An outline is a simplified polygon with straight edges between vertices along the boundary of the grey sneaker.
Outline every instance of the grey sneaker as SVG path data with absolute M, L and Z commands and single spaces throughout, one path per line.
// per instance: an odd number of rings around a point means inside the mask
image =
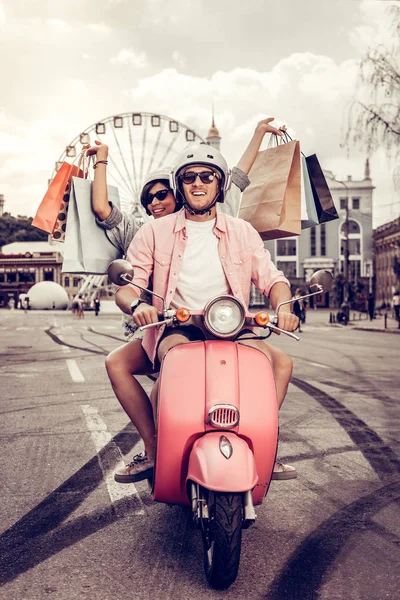
M 297 472 L 294 466 L 284 464 L 280 461 L 276 461 L 274 467 L 272 476 L 272 480 L 287 480 L 297 478 Z
M 150 458 L 143 451 L 142 453 L 135 455 L 130 463 L 123 468 L 114 473 L 114 480 L 120 483 L 133 483 L 147 478 L 153 476 L 154 464 L 154 460 Z

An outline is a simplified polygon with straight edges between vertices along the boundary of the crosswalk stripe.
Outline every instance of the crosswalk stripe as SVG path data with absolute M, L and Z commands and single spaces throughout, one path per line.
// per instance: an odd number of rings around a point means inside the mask
M 81 405 L 81 409 L 85 417 L 87 429 L 89 431 L 97 453 L 100 467 L 102 471 L 109 496 L 114 507 L 118 513 L 117 505 L 120 500 L 127 497 L 136 496 L 139 501 L 141 506 L 143 507 L 143 503 L 134 484 L 125 485 L 119 484 L 114 480 L 113 472 L 105 468 L 103 464 L 99 453 L 105 446 L 111 442 L 112 438 L 106 424 L 102 419 L 98 412 L 97 408 L 88 404 L 86 405 Z M 133 511 L 136 514 L 144 514 L 143 508 Z M 112 444 L 122 458 L 119 448 L 113 441 Z
M 78 366 L 75 360 L 71 359 L 67 359 L 66 362 L 69 371 L 72 379 L 74 382 L 81 383 L 85 381 L 84 377 L 80 371 Z

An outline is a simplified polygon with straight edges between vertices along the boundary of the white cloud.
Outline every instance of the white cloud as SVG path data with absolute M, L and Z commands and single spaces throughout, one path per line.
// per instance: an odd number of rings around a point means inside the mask
M 145 68 L 148 64 L 147 58 L 145 53 L 141 51 L 137 53 L 130 49 L 121 49 L 116 57 L 111 58 L 111 63 L 114 64 L 127 65 L 132 66 L 136 68 Z
M 108 34 L 112 31 L 111 27 L 108 26 L 104 23 L 91 23 L 87 25 L 88 30 L 89 30 L 96 33 L 104 34 Z
M 66 32 L 64 33 L 66 33 L 71 31 L 72 29 L 71 25 L 61 19 L 54 18 L 52 19 L 48 19 L 46 22 L 50 27 L 60 33 Z
M 176 68 L 183 69 L 186 65 L 186 61 L 184 57 L 178 50 L 174 50 L 172 54 L 172 59 L 173 63 L 178 67 Z

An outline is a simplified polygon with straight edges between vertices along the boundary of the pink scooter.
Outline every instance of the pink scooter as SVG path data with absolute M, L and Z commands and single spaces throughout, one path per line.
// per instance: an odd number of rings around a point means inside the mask
M 276 326 L 280 305 L 271 321 L 267 312 L 262 311 L 257 314 L 246 313 L 245 307 L 234 297 L 226 295 L 212 299 L 200 314 L 181 308 L 177 310 L 164 310 L 163 320 L 159 324 L 147 325 L 141 329 L 167 324 L 179 328 L 189 324 L 201 327 L 206 341 L 196 341 L 174 347 L 166 355 L 161 365 L 158 407 L 157 450 L 153 488 L 153 497 L 155 501 L 191 507 L 195 523 L 200 526 L 204 544 L 204 563 L 207 580 L 216 589 L 226 589 L 236 580 L 240 559 L 242 530 L 251 526 L 256 520 L 255 506 L 262 503 L 269 488 L 277 451 L 278 437 L 278 415 L 274 377 L 269 360 L 260 351 L 234 342 L 238 335 L 249 327 L 260 327 L 263 331 L 262 340 L 273 332 L 284 333 L 297 340 L 297 335 L 281 330 Z M 109 274 L 114 284 L 123 285 L 132 280 L 133 270 L 128 261 L 118 260 L 110 264 Z M 309 283 L 318 289 L 304 298 L 326 291 L 330 288 L 331 273 L 318 270 Z

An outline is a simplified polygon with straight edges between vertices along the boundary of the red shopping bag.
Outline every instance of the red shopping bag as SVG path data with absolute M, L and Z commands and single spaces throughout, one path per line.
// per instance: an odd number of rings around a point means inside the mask
M 64 206 L 64 195 L 67 203 L 69 199 L 69 194 L 68 189 L 73 176 L 84 178 L 84 173 L 80 167 L 81 159 L 77 165 L 63 162 L 60 168 L 57 172 L 40 204 L 32 223 L 33 226 L 49 233 L 53 232 L 59 214 L 62 210 Z

